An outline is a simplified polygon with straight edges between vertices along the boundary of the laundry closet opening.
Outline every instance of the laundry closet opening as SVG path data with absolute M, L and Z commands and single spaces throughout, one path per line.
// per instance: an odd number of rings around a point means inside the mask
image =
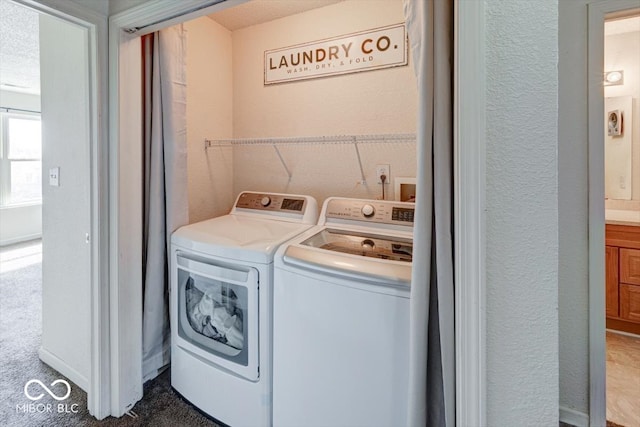
M 168 364 L 168 317 L 172 318 L 171 335 L 176 331 L 174 304 L 169 317 L 155 316 L 166 309 L 166 288 L 160 284 L 167 253 L 149 263 L 149 248 L 162 253 L 173 232 L 182 226 L 226 218 L 234 196 L 242 191 L 312 195 L 320 204 L 330 196 L 415 199 L 416 225 L 417 257 L 428 261 L 413 264 L 411 283 L 410 331 L 417 332 L 409 363 L 415 365 L 407 413 L 418 418 L 425 417 L 424 404 L 427 387 L 436 388 L 438 381 L 427 381 L 425 368 L 443 370 L 440 401 L 433 415 L 453 420 L 455 407 L 452 250 L 453 214 L 453 71 L 452 66 L 453 4 L 442 3 L 432 11 L 421 2 L 382 1 L 376 2 L 349 0 L 289 14 L 277 14 L 231 30 L 203 15 L 204 9 L 182 11 L 195 21 L 180 18 L 180 9 L 147 15 L 143 6 L 111 19 L 111 29 L 119 32 L 119 67 L 111 73 L 118 113 L 111 115 L 120 172 L 116 191 L 120 205 L 131 207 L 117 218 L 118 250 L 131 255 L 115 287 L 121 294 L 116 302 L 120 313 L 143 307 L 143 316 L 119 315 L 115 326 L 142 318 L 142 327 L 121 338 L 136 352 L 142 342 L 143 367 L 118 349 L 124 365 L 148 381 Z M 299 59 L 269 61 L 268 54 L 329 41 L 324 58 L 337 61 L 340 54 L 359 46 L 361 51 L 405 51 L 405 60 L 390 67 L 282 82 L 283 78 L 269 73 Z M 162 27 L 153 46 L 161 47 L 165 32 L 171 48 L 182 53 L 163 56 L 171 75 L 162 81 L 173 87 L 167 98 L 171 113 L 158 115 L 158 108 L 141 107 L 142 80 L 147 84 L 148 68 L 144 66 L 144 80 L 131 71 L 149 63 L 147 58 L 141 62 L 140 50 L 148 39 L 139 38 Z M 167 180 L 170 196 L 160 195 L 158 203 L 147 204 L 146 194 L 155 194 L 142 186 L 126 185 L 148 175 L 134 173 L 147 161 L 136 142 L 147 128 L 149 111 L 154 111 L 156 130 L 164 134 L 154 152 L 170 152 L 155 170 L 162 180 Z M 125 388 L 128 379 L 122 377 L 118 388 L 123 391 L 118 413 L 128 410 L 142 395 L 141 383 Z M 252 17 L 251 2 L 231 1 L 218 4 L 200 3 L 210 12 L 242 3 L 240 17 Z M 426 328 L 440 337 L 439 357 L 428 357 L 431 347 L 424 341 Z M 373 37 L 374 31 L 398 29 L 410 33 L 412 58 L 409 53 L 406 32 L 396 43 L 391 33 Z M 137 279 L 140 266 L 146 279 L 139 289 L 122 285 Z M 144 212 L 153 213 L 157 232 L 149 232 Z M 159 333 L 160 345 L 147 345 L 148 330 Z M 307 60 L 320 62 L 324 55 L 315 48 Z M 372 35 L 352 45 L 344 37 Z M 428 48 L 438 40 L 445 48 L 433 52 Z M 172 360 L 172 380 L 181 365 Z M 437 288 L 431 279 L 437 270 L 439 279 Z M 440 319 L 427 318 L 425 313 L 436 313 Z M 137 331 L 142 331 L 142 340 L 134 339 Z M 174 156 L 180 157 L 180 166 L 175 167 Z M 255 2 L 262 7 L 276 2 Z M 290 2 L 298 7 L 311 2 Z M 149 281 L 148 272 L 160 275 Z M 162 366 L 145 365 L 163 360 Z M 396 191 L 396 182 L 406 185 Z M 162 91 L 156 99 L 166 100 Z
M 302 138 L 361 135 L 384 136 L 416 134 L 417 88 L 415 75 L 411 64 L 380 69 L 270 84 L 265 84 L 265 68 L 277 66 L 267 61 L 265 52 L 404 23 L 402 2 L 397 0 L 370 2 L 348 0 L 340 1 L 311 2 L 316 8 L 295 13 L 301 2 L 251 2 L 184 23 L 186 34 L 186 114 L 189 223 L 229 213 L 237 194 L 243 191 L 263 191 L 312 195 L 320 204 L 329 196 L 355 197 L 373 199 L 382 198 L 382 186 L 376 172 L 377 164 L 390 165 L 384 197 L 393 201 L 401 196 L 394 193 L 396 184 L 414 179 L 416 175 L 415 139 L 358 141 L 356 145 L 347 139 L 311 142 Z M 359 45 L 348 50 L 350 60 L 360 60 Z M 337 53 L 327 48 L 326 63 L 330 53 L 343 59 L 346 53 L 343 48 Z M 241 143 L 247 139 L 268 139 L 273 142 Z M 364 47 L 368 51 L 376 48 L 375 38 Z M 206 149 L 205 140 L 213 142 Z
M 164 246 L 179 227 L 229 214 L 238 194 L 257 192 L 312 196 L 320 204 L 329 197 L 416 201 L 416 133 L 418 113 L 418 86 L 411 62 L 401 0 L 370 2 L 350 0 L 315 2 L 250 2 L 143 36 L 144 153 L 143 228 L 143 379 L 153 379 L 169 362 L 168 333 L 171 329 L 172 385 L 189 373 L 173 344 L 177 343 L 178 315 L 184 304 L 173 304 L 178 291 L 174 271 L 182 256 L 174 257 L 174 238 L 169 255 L 163 256 Z M 261 367 L 257 363 L 251 324 L 243 320 L 251 319 L 256 310 L 234 310 L 238 337 L 245 337 L 229 347 L 229 333 L 218 336 L 222 322 L 207 337 L 217 337 L 214 346 L 230 351 L 222 367 L 270 387 L 269 361 L 266 357 L 270 344 L 268 312 L 271 269 L 259 273 L 260 353 Z M 230 298 L 229 293 L 241 299 L 240 289 L 247 289 L 247 299 L 258 292 L 256 278 L 236 284 L 242 288 L 222 292 L 214 301 Z M 170 262 L 171 316 L 166 309 L 166 288 L 160 266 Z M 274 234 L 262 236 L 262 226 L 235 232 L 247 234 L 254 230 L 254 241 L 275 240 Z M 211 243 L 222 231 L 206 229 Z M 183 394 L 197 406 L 199 398 Z M 192 280 L 203 283 L 202 274 Z

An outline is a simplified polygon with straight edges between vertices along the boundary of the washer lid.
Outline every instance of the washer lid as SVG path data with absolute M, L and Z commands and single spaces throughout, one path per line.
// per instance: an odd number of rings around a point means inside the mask
M 380 259 L 407 262 L 412 263 L 412 258 L 413 244 L 411 239 L 402 238 L 396 237 L 382 236 L 375 234 L 352 231 L 337 230 L 326 228 L 309 238 L 301 242 L 300 245 L 319 248 L 331 251 Z
M 275 220 L 233 215 L 226 215 L 220 217 L 184 226 L 173 233 L 171 242 L 185 249 L 189 249 L 210 255 L 232 259 L 265 264 L 271 263 L 275 252 L 280 244 L 292 238 L 308 229 L 310 225 Z
M 311 235 L 311 231 L 293 243 L 288 245 L 283 253 L 282 262 L 289 265 L 322 272 L 332 275 L 341 275 L 360 280 L 365 280 L 389 286 L 407 287 L 411 281 L 412 259 L 412 240 L 407 237 L 386 236 L 352 230 L 338 230 L 325 228 Z

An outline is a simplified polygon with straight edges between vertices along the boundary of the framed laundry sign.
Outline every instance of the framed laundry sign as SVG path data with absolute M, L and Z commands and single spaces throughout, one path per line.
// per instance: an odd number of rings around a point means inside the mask
M 264 51 L 264 84 L 267 85 L 337 75 L 394 67 L 408 65 L 408 45 L 404 23 L 388 26 L 340 36 L 296 45 L 283 48 Z

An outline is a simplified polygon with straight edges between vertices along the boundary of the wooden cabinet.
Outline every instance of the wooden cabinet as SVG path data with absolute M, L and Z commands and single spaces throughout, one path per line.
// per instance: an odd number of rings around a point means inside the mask
M 626 249 L 622 248 L 619 250 L 620 256 L 620 281 L 626 283 L 640 285 L 640 250 L 636 249 Z
M 640 322 L 640 286 L 625 284 L 620 284 L 620 318 L 629 321 L 636 322 Z
M 618 253 L 619 249 L 616 247 L 606 246 L 606 261 L 605 265 L 606 269 L 606 317 L 613 317 L 617 318 L 619 314 L 619 266 Z
M 614 225 L 606 224 L 606 258 L 605 262 L 606 272 L 606 306 L 607 328 L 620 330 L 633 333 L 640 334 L 640 226 Z

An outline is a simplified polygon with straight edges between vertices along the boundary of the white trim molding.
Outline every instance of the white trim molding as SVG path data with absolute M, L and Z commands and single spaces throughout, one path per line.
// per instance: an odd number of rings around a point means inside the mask
M 455 243 L 455 309 L 456 361 L 456 426 L 486 426 L 486 315 L 485 292 L 486 281 L 485 262 L 486 233 L 485 228 L 485 208 L 486 204 L 485 175 L 486 126 L 485 121 L 486 101 L 485 30 L 485 2 L 472 0 L 458 0 L 456 4 L 454 100 L 454 147 L 455 205 L 454 209 Z
M 90 380 L 87 378 L 54 354 L 42 347 L 38 348 L 38 355 L 41 360 L 48 365 L 57 371 L 64 372 L 69 379 L 83 390 L 88 392 L 90 385 Z
M 112 26 L 116 26 L 120 30 L 130 34 L 134 34 L 140 36 L 202 16 L 241 4 L 250 0 L 183 0 L 179 1 L 171 0 L 156 0 L 147 2 L 112 16 L 110 21 Z
M 604 61 L 604 25 L 605 19 L 627 14 L 640 6 L 638 0 L 598 0 L 588 4 L 588 140 L 588 166 L 589 280 L 589 394 L 590 403 L 589 426 L 597 427 L 606 425 L 606 352 L 605 329 L 605 242 L 604 147 L 603 141 L 604 129 L 604 94 L 603 83 Z
M 577 427 L 589 427 L 589 417 L 587 414 L 564 407 L 560 406 L 559 413 L 559 421 Z
M 109 67 L 110 85 L 110 183 L 110 256 L 113 261 L 110 265 L 111 369 L 111 414 L 119 418 L 132 408 L 143 396 L 142 377 L 142 170 L 142 113 L 141 96 L 134 96 L 141 93 L 141 42 L 139 37 L 129 35 L 113 24 L 112 20 L 109 33 L 110 61 Z

